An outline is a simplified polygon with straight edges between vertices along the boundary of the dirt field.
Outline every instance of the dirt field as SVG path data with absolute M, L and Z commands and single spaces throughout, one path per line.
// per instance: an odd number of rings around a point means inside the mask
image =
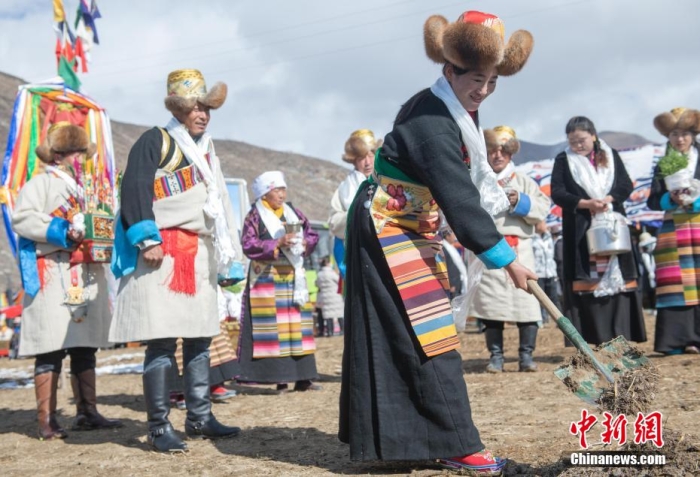
M 136 374 L 106 375 L 98 377 L 98 393 L 102 414 L 123 419 L 125 427 L 112 431 L 72 432 L 65 441 L 40 442 L 35 437 L 36 428 L 33 387 L 0 391 L 0 474 L 57 476 L 78 475 L 111 476 L 170 475 L 270 475 L 311 476 L 335 474 L 370 475 L 451 475 L 428 462 L 406 463 L 356 463 L 349 461 L 348 448 L 336 439 L 342 348 L 342 337 L 318 339 L 317 362 L 324 390 L 318 392 L 277 394 L 268 386 L 253 387 L 231 386 L 240 393 L 226 404 L 214 404 L 214 412 L 222 422 L 243 427 L 242 435 L 234 439 L 215 442 L 189 440 L 190 452 L 184 455 L 163 455 L 149 451 L 145 441 L 146 428 L 141 376 Z M 573 396 L 551 372 L 573 352 L 563 346 L 563 336 L 552 324 L 541 330 L 535 357 L 540 369 L 537 373 L 517 373 L 517 328 L 506 329 L 506 372 L 500 375 L 485 374 L 483 370 L 488 360 L 482 335 L 471 332 L 462 335 L 463 366 L 473 410 L 473 416 L 485 444 L 497 454 L 511 459 L 505 475 L 647 475 L 629 468 L 621 468 L 612 473 L 580 468 L 565 468 L 560 458 L 577 449 L 577 438 L 568 433 L 570 423 L 579 419 L 583 403 Z M 700 471 L 700 439 L 696 438 L 700 421 L 700 355 L 683 355 L 663 358 L 653 353 L 651 342 L 641 346 L 659 368 L 662 375 L 654 409 L 663 412 L 665 431 L 672 429 L 686 435 L 683 439 L 689 451 L 683 454 L 685 472 L 672 465 L 655 470 L 654 475 L 698 475 Z M 99 352 L 99 365 L 139 363 L 143 348 Z M 59 391 L 60 422 L 69 427 L 74 412 L 68 386 Z M 31 371 L 32 360 L 3 361 L 0 368 Z M 183 430 L 185 412 L 173 409 L 170 417 L 176 429 Z M 646 322 L 649 335 L 653 340 L 653 317 Z M 597 441 L 598 430 L 588 434 L 589 441 Z M 628 436 L 634 433 L 630 422 Z

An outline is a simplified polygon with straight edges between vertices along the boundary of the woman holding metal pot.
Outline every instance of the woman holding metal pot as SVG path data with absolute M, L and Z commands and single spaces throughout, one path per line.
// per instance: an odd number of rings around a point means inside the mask
M 661 134 L 668 138 L 667 153 L 679 153 L 687 158 L 687 166 L 680 172 L 686 174 L 691 183 L 673 186 L 669 178 L 662 178 L 659 165 L 654 169 L 651 191 L 647 204 L 651 210 L 662 210 L 666 212 L 655 249 L 657 287 L 656 296 L 657 316 L 654 347 L 655 351 L 669 355 L 685 353 L 698 354 L 700 345 L 700 276 L 697 271 L 697 251 L 700 246 L 700 239 L 695 231 L 700 220 L 700 183 L 700 170 L 697 166 L 700 147 L 696 138 L 700 130 L 700 111 L 682 108 L 676 108 L 659 115 L 654 119 L 654 125 Z
M 564 271 L 564 292 L 565 312 L 588 343 L 600 344 L 621 335 L 631 341 L 642 342 L 647 341 L 640 296 L 636 293 L 638 275 L 636 261 L 629 245 L 629 231 L 625 224 L 623 204 L 633 190 L 633 185 L 618 153 L 599 138 L 594 124 L 590 119 L 579 116 L 571 119 L 565 127 L 569 146 L 556 157 L 552 173 L 552 200 L 562 208 L 563 223 Z
M 318 241 L 319 235 L 311 229 L 309 221 L 301 212 L 286 201 L 287 186 L 282 173 L 278 171 L 268 171 L 256 178 L 252 185 L 255 201 L 244 222 L 241 241 L 245 255 L 251 260 L 245 293 L 238 352 L 241 374 L 236 378 L 240 382 L 267 384 L 276 384 L 279 392 L 288 391 L 288 382 L 295 382 L 294 391 L 320 390 L 320 386 L 311 381 L 318 378 L 314 354 L 313 320 L 304 268 L 304 257 L 310 255 Z

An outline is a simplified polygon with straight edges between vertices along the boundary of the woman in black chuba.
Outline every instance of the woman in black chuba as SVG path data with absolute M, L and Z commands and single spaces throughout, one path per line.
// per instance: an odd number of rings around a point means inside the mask
M 427 56 L 443 66 L 443 76 L 430 88 L 417 93 L 401 109 L 381 149 L 377 152 L 374 176 L 361 186 L 350 210 L 346 236 L 347 251 L 346 324 L 340 404 L 340 440 L 349 444 L 352 460 L 417 460 L 438 459 L 445 467 L 478 471 L 482 475 L 500 475 L 505 462 L 486 451 L 472 420 L 466 386 L 462 374 L 459 344 L 448 298 L 449 285 L 445 264 L 439 253 L 439 210 L 443 212 L 458 241 L 476 254 L 488 269 L 504 268 L 518 288 L 526 289 L 528 280 L 537 276 L 518 263 L 513 251 L 496 229 L 491 216 L 508 207 L 508 201 L 488 164 L 483 134 L 478 125 L 477 107 L 495 90 L 497 75 L 515 75 L 524 65 L 532 49 L 533 39 L 527 31 L 516 31 L 505 45 L 503 22 L 493 15 L 470 11 L 451 24 L 442 16 L 430 16 L 424 27 Z
M 551 180 L 552 201 L 562 208 L 563 218 L 564 278 L 564 300 L 565 312 L 587 342 L 598 345 L 621 335 L 630 341 L 643 342 L 647 340 L 640 295 L 636 293 L 638 276 L 636 259 L 631 251 L 613 256 L 594 255 L 589 252 L 589 245 L 586 234 L 598 214 L 610 214 L 614 212 L 625 216 L 624 203 L 633 190 L 633 185 L 618 152 L 607 145 L 598 135 L 592 120 L 579 116 L 571 119 L 565 127 L 569 146 L 555 158 Z M 614 279 L 605 280 L 606 275 Z

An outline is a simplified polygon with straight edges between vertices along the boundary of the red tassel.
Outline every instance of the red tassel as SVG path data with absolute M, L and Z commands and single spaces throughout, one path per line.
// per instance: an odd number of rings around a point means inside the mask
M 187 295 L 194 296 L 196 292 L 195 269 L 195 260 L 198 249 L 198 235 L 194 233 L 179 229 L 165 229 L 160 231 L 162 239 L 162 246 L 164 254 L 173 257 L 173 270 L 172 277 L 168 285 L 169 289 L 176 293 L 182 293 Z
M 40 284 L 40 288 L 42 291 L 45 287 L 46 281 L 46 262 L 45 257 L 41 256 L 37 256 L 37 270 Z

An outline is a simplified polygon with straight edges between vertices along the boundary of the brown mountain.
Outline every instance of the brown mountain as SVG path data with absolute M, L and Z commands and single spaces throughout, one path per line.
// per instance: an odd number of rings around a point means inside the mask
M 311 219 L 325 221 L 328 216 L 330 199 L 335 189 L 349 171 L 337 164 L 308 156 L 271 150 L 236 141 L 226 140 L 216 140 L 216 150 L 221 160 L 224 173 L 228 177 L 244 178 L 250 185 L 255 177 L 265 170 L 280 170 L 284 172 L 290 187 L 289 199 Z M 0 73 L 0 158 L 4 157 L 9 124 L 18 87 L 27 82 L 10 75 Z M 122 170 L 125 166 L 128 152 L 137 139 L 149 127 L 111 121 L 113 140 L 117 164 Z M 4 287 L 2 275 L 11 277 L 13 286 L 18 284 L 18 276 L 12 255 L 9 249 L 4 231 L 4 227 L 0 226 L 0 284 L 0 290 Z

